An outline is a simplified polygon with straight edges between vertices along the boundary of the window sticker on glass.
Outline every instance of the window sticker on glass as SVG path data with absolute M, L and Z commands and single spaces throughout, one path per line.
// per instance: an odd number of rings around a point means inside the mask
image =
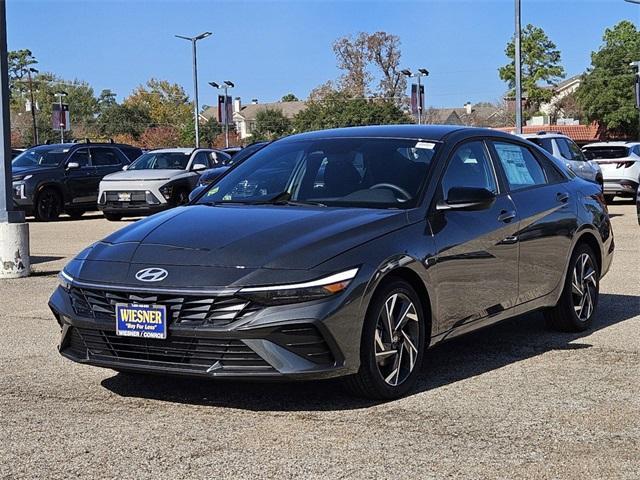
M 213 195 L 217 193 L 219 189 L 219 187 L 214 187 L 207 192 L 207 196 L 209 196 Z
M 508 181 L 512 185 L 529 185 L 536 184 L 526 165 L 522 149 L 515 145 L 505 144 L 502 143 L 494 145 L 497 151 L 504 168 Z
M 421 142 L 417 142 L 415 146 L 416 149 L 426 149 L 431 150 L 435 147 L 435 143 L 430 142 L 426 142 L 420 141 Z

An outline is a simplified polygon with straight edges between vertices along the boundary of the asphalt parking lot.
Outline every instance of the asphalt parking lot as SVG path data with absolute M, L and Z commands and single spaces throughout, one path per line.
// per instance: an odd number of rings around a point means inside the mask
M 336 383 L 276 384 L 217 383 L 157 377 L 134 377 L 99 368 L 74 364 L 57 354 L 58 329 L 46 302 L 57 283 L 56 274 L 66 261 L 83 247 L 127 223 L 109 223 L 96 213 L 78 221 L 31 223 L 31 247 L 34 275 L 27 279 L 0 282 L 0 477 L 5 478 L 358 478 L 639 478 L 640 468 L 640 232 L 633 204 L 618 202 L 610 207 L 617 247 L 612 269 L 602 282 L 599 312 L 594 330 L 581 335 L 556 333 L 545 329 L 541 314 L 528 315 L 440 346 L 428 353 L 417 391 L 402 400 L 377 404 L 348 397 Z

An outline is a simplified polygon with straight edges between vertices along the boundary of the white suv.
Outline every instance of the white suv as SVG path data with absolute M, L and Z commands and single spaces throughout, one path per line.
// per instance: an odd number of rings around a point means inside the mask
M 565 135 L 558 133 L 542 131 L 534 134 L 523 134 L 518 135 L 534 143 L 565 163 L 575 174 L 582 178 L 602 185 L 603 181 L 603 177 L 599 165 L 595 162 L 588 160 L 581 150 L 572 139 Z
M 635 198 L 640 180 L 640 142 L 607 142 L 593 143 L 583 147 L 586 157 L 600 165 L 604 179 L 604 193 L 607 200 L 612 200 L 615 195 L 619 196 Z
M 228 154 L 212 149 L 172 148 L 149 151 L 141 156 L 122 171 L 105 176 L 100 183 L 98 201 L 98 207 L 108 220 L 119 220 L 123 217 L 146 215 L 187 203 L 189 194 L 196 184 L 203 170 L 225 165 L 231 158 Z

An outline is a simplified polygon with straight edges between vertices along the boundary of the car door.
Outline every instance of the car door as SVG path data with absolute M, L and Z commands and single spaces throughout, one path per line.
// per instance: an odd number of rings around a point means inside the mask
M 65 179 L 69 196 L 68 200 L 71 205 L 80 205 L 95 202 L 93 187 L 93 178 L 95 175 L 95 170 L 91 164 L 90 159 L 89 148 L 83 147 L 77 149 L 71 154 L 66 163 Z M 77 164 L 77 167 L 73 167 L 72 164 Z
M 508 187 L 520 219 L 520 225 L 517 234 L 519 249 L 519 259 L 518 276 L 519 280 L 518 303 L 523 303 L 550 293 L 562 279 L 571 246 L 572 237 L 577 227 L 576 204 L 567 185 L 567 180 L 553 165 L 551 160 L 523 144 L 504 140 L 493 140 L 491 144 L 493 153 L 499 166 L 499 171 Z
M 436 305 L 440 332 L 445 332 L 463 324 L 499 313 L 513 306 L 516 300 L 518 291 L 518 246 L 515 237 L 518 227 L 518 216 L 514 204 L 498 183 L 493 165 L 485 142 L 477 139 L 458 146 L 450 156 L 435 197 L 436 202 L 446 199 L 449 190 L 454 187 L 468 187 L 485 188 L 498 195 L 490 207 L 479 210 L 439 210 L 432 203 L 429 219 L 437 250 L 436 262 L 432 269 L 436 291 Z

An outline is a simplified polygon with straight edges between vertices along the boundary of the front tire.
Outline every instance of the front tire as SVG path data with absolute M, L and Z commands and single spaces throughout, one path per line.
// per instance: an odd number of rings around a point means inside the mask
M 606 203 L 609 204 L 613 203 L 613 202 L 615 195 L 605 194 L 604 197 Z
M 598 303 L 600 274 L 594 252 L 588 245 L 582 244 L 577 246 L 573 253 L 570 261 L 564 288 L 559 301 L 557 305 L 544 313 L 548 325 L 556 330 L 571 332 L 583 332 L 591 327 Z
M 61 196 L 54 188 L 44 188 L 38 195 L 35 204 L 35 212 L 34 212 L 36 220 L 44 222 L 56 221 L 62 212 L 63 206 L 63 201 Z
M 419 373 L 426 346 L 425 337 L 426 323 L 420 299 L 410 284 L 398 278 L 380 287 L 373 298 L 365 318 L 361 342 L 361 364 L 357 374 L 345 378 L 345 385 L 351 393 L 365 398 L 386 400 L 401 397 L 414 387 Z

